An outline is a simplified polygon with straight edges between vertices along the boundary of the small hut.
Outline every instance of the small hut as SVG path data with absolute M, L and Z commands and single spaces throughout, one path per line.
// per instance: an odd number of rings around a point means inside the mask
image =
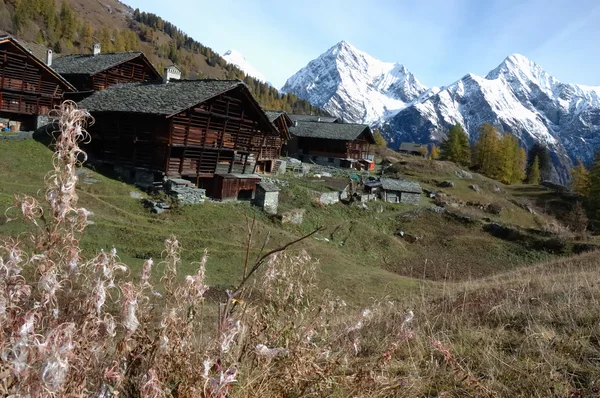
M 258 184 L 257 186 L 254 203 L 258 206 L 262 208 L 268 214 L 277 215 L 279 194 L 280 189 L 274 183 L 263 181 Z
M 401 203 L 415 205 L 419 205 L 422 191 L 419 183 L 402 180 L 386 178 L 381 178 L 380 192 L 381 198 L 385 201 L 391 203 Z

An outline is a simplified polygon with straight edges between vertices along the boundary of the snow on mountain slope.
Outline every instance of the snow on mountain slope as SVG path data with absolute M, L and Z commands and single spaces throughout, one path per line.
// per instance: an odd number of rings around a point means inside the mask
M 241 53 L 235 50 L 227 50 L 222 56 L 222 58 L 229 63 L 235 65 L 245 73 L 245 74 L 255 78 L 263 82 L 268 83 L 267 79 L 255 68 L 249 63 Z
M 396 148 L 401 141 L 429 142 L 443 140 L 450 125 L 460 123 L 474 140 L 478 134 L 479 127 L 485 122 L 493 124 L 502 132 L 510 132 L 516 135 L 527 148 L 537 142 L 545 143 L 551 151 L 554 163 L 553 179 L 565 183 L 569 178 L 569 169 L 577 157 L 587 163 L 592 160 L 594 150 L 600 148 L 600 87 L 591 87 L 562 83 L 522 55 L 514 54 L 508 57 L 485 77 L 469 74 L 458 81 L 434 94 L 423 96 L 385 123 L 383 129 L 385 134 Z
M 383 62 L 363 52 L 343 40 L 331 48 L 287 80 L 282 89 L 283 92 L 292 93 L 316 106 L 321 107 L 333 115 L 340 117 L 349 122 L 376 124 L 391 117 L 428 90 L 401 64 Z

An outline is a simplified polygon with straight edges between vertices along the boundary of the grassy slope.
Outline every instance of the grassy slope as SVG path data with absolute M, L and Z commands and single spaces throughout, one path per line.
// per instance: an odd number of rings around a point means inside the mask
M 91 218 L 96 224 L 88 227 L 82 244 L 88 255 L 115 246 L 125 262 L 139 266 L 146 257 L 160 258 L 164 238 L 174 233 L 181 241 L 184 249 L 184 273 L 191 271 L 191 262 L 200 259 L 204 248 L 208 248 L 211 256 L 208 273 L 212 285 L 229 285 L 234 283 L 243 267 L 247 234 L 246 218 L 256 217 L 255 247 L 259 247 L 266 235 L 270 235 L 268 248 L 273 248 L 295 239 L 319 226 L 326 228 L 317 238 L 326 238 L 330 241 L 310 239 L 300 245 L 315 257 L 321 259 L 322 285 L 355 302 L 361 302 L 370 297 L 388 294 L 395 298 L 414 291 L 420 285 L 414 277 L 438 280 L 480 277 L 519 266 L 551 258 L 548 253 L 528 250 L 518 243 L 500 240 L 482 232 L 480 223 L 462 224 L 449 217 L 424 210 L 434 205 L 425 197 L 420 208 L 372 202 L 367 210 L 340 204 L 324 207 L 314 203 L 315 192 L 330 190 L 323 181 L 312 178 L 284 177 L 292 183 L 281 191 L 280 209 L 306 208 L 305 221 L 301 226 L 284 225 L 246 203 L 206 203 L 202 206 L 173 209 L 161 215 L 150 214 L 139 201 L 129 195 L 135 188 L 87 169 L 85 176 L 100 181 L 93 184 L 79 183 L 80 204 L 96 214 Z M 509 201 L 513 198 L 504 186 L 502 195 L 490 193 L 492 182 L 479 176 L 473 181 L 459 180 L 454 173 L 454 166 L 439 162 L 433 164 L 412 158 L 405 158 L 402 172 L 422 182 L 425 186 L 434 184 L 433 178 L 455 180 L 456 187 L 444 190 L 450 195 L 461 200 L 497 201 L 505 208 L 500 216 L 477 214 L 479 210 L 467 209 L 473 217 L 487 216 L 501 222 L 532 226 L 536 224 L 534 216 Z M 0 142 L 0 206 L 9 207 L 14 193 L 35 194 L 40 188 L 51 161 L 51 152 L 37 141 Z M 25 229 L 22 221 L 2 225 L 1 234 L 12 235 Z M 399 231 L 420 237 L 416 243 L 412 244 L 393 235 Z M 467 187 L 474 182 L 484 189 L 478 195 Z
M 210 255 L 208 271 L 210 284 L 227 285 L 233 283 L 240 274 L 243 267 L 247 230 L 246 217 L 251 220 L 256 215 L 257 225 L 254 240 L 258 248 L 269 232 L 270 236 L 267 248 L 274 248 L 297 238 L 317 224 L 327 221 L 322 214 L 316 214 L 303 226 L 281 226 L 280 222 L 270 218 L 247 203 L 207 203 L 202 206 L 175 209 L 159 216 L 151 214 L 142 205 L 139 200 L 130 197 L 130 192 L 137 190 L 131 186 L 90 171 L 85 176 L 98 180 L 95 184 L 80 183 L 78 191 L 81 205 L 94 213 L 91 219 L 96 223 L 87 228 L 82 245 L 88 255 L 102 249 L 116 247 L 122 259 L 135 268 L 147 257 L 160 258 L 164 239 L 172 233 L 180 239 L 184 249 L 182 275 L 193 270 L 191 262 L 200 259 L 204 248 L 208 248 Z M 325 242 L 310 240 L 301 245 L 322 261 L 323 286 L 334 289 L 344 296 L 352 296 L 357 301 L 383 292 L 397 294 L 416 287 L 416 282 L 397 275 L 378 267 L 376 261 L 366 261 L 372 254 L 360 254 L 360 262 L 355 255 Z M 52 152 L 39 143 L 31 140 L 20 142 L 0 142 L 0 150 L 3 154 L 0 160 L 0 206 L 5 208 L 11 205 L 14 193 L 38 194 L 51 161 Z M 0 235 L 14 235 L 26 229 L 22 221 L 14 221 L 0 226 Z M 253 250 L 253 258 L 258 254 Z

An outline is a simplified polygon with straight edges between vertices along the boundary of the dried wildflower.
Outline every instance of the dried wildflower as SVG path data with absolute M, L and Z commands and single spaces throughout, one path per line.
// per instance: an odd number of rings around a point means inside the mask
M 157 398 L 166 397 L 166 395 L 162 388 L 155 370 L 151 368 L 144 376 L 141 383 L 140 394 L 140 398 Z
M 149 282 L 151 276 L 151 272 L 153 264 L 153 260 L 150 258 L 145 261 L 142 267 L 142 271 L 140 280 L 141 286 L 142 289 L 146 287 L 151 287 L 150 283 Z
M 111 337 L 114 337 L 116 334 L 116 324 L 113 317 L 109 314 L 105 314 L 102 322 L 104 326 L 106 334 Z
M 265 345 L 261 344 L 257 344 L 255 350 L 257 356 L 268 358 L 274 358 L 276 357 L 287 356 L 289 352 L 290 351 L 286 348 L 269 348 Z
M 433 345 L 435 349 L 438 353 L 442 354 L 446 362 L 449 362 L 453 360 L 452 356 L 448 347 L 444 346 L 439 340 L 431 339 L 430 340 L 430 341 Z
M 52 357 L 47 361 L 44 364 L 42 368 L 41 378 L 44 383 L 46 388 L 52 392 L 57 392 L 64 383 L 66 379 L 69 367 L 67 360 L 56 357 Z
M 234 340 L 237 335 L 242 331 L 243 327 L 239 320 L 235 321 L 229 319 L 227 323 L 227 327 L 222 334 L 221 345 L 221 350 L 224 354 L 229 351 Z
M 185 279 L 185 283 L 182 295 L 183 298 L 189 300 L 197 300 L 202 299 L 204 295 L 209 288 L 204 282 L 205 276 L 206 268 L 205 268 L 208 257 L 208 252 L 205 248 L 204 254 L 202 260 L 199 264 L 199 268 L 196 275 L 188 275 Z
M 210 397 L 217 398 L 224 398 L 228 396 L 229 385 L 237 381 L 236 379 L 237 375 L 237 369 L 234 365 L 225 372 L 221 372 L 219 379 L 214 378 L 210 378 L 208 382 Z
M 412 310 L 409 310 L 408 312 L 403 315 L 401 323 L 401 329 L 405 329 L 410 323 L 414 318 L 414 314 Z
M 123 283 L 120 287 L 123 295 L 122 302 L 122 311 L 123 324 L 128 333 L 129 334 L 133 334 L 137 329 L 139 325 L 139 322 L 136 315 L 137 307 L 137 293 L 134 286 L 131 282 L 126 282 L 128 283 Z
M 107 294 L 106 291 L 105 282 L 99 278 L 98 278 L 94 287 L 92 291 L 91 300 L 92 303 L 95 308 L 98 315 L 101 313 L 102 307 L 105 303 Z

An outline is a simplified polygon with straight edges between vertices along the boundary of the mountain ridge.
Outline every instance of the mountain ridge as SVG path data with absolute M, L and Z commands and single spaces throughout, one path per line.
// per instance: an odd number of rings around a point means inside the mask
M 427 90 L 403 64 L 399 63 L 384 62 L 358 49 L 345 41 L 341 41 L 322 54 L 287 80 L 282 88 L 283 92 L 292 93 L 327 111 L 348 121 L 373 124 L 396 113 Z
M 248 76 L 250 76 L 264 83 L 267 83 L 272 86 L 268 81 L 266 77 L 251 64 L 247 61 L 245 57 L 238 50 L 230 49 L 221 55 L 225 61 L 236 66 Z
M 484 76 L 468 73 L 448 86 L 426 88 L 400 63 L 385 63 L 341 41 L 289 78 L 283 88 L 345 120 L 365 123 L 380 128 L 392 148 L 397 148 L 402 140 L 423 143 L 439 143 L 444 139 L 449 128 L 456 123 L 462 124 L 473 142 L 478 135 L 478 130 L 483 123 L 491 123 L 501 132 L 510 132 L 519 138 L 521 145 L 528 148 L 538 141 L 549 147 L 553 160 L 552 179 L 565 184 L 570 178 L 570 169 L 578 157 L 585 163 L 592 162 L 594 150 L 600 149 L 600 87 L 563 83 L 526 56 L 516 53 L 508 55 L 499 65 Z M 377 101 L 379 95 L 388 97 L 389 102 Z M 387 106 L 397 100 L 395 108 Z M 372 72 L 379 67 L 379 74 Z

